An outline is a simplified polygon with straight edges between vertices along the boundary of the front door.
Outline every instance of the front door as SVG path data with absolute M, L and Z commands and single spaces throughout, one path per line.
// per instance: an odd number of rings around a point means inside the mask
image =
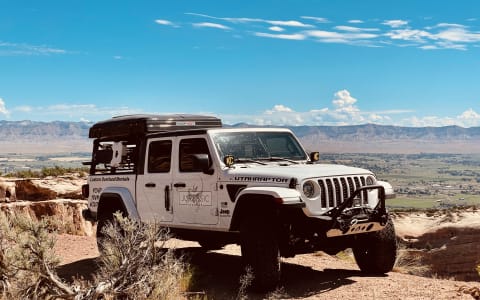
M 202 170 L 198 169 L 193 158 L 194 154 L 207 154 L 211 157 L 207 142 L 204 138 L 192 137 L 193 138 L 183 137 L 178 137 L 178 167 L 175 172 L 173 183 L 175 220 L 180 223 L 201 224 L 210 225 L 218 223 L 216 176 L 214 175 L 205 174 Z

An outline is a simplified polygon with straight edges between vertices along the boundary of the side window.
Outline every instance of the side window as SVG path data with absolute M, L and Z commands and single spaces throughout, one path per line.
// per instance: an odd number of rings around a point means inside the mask
M 172 141 L 167 140 L 163 141 L 155 141 L 150 143 L 148 157 L 148 173 L 166 173 L 170 172 L 171 162 Z
M 209 154 L 208 146 L 205 139 L 201 138 L 195 138 L 191 139 L 185 139 L 181 140 L 179 147 L 179 152 L 180 172 L 201 172 L 201 170 L 195 167 L 193 154 Z

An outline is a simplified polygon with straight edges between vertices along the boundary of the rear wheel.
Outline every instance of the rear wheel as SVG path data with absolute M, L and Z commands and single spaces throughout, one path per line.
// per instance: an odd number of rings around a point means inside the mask
M 106 211 L 108 212 L 101 212 L 98 214 L 97 221 L 96 235 L 97 247 L 101 255 L 104 251 L 103 252 L 103 247 L 105 236 L 104 231 L 103 231 L 106 226 L 113 223 L 115 219 L 114 214 L 116 211 L 115 212 L 111 211 Z M 123 211 L 116 210 L 122 213 L 122 217 L 128 215 Z
M 247 270 L 250 269 L 253 276 L 252 283 L 252 287 L 257 290 L 270 290 L 276 287 L 280 279 L 281 267 L 278 237 L 274 221 L 268 218 L 257 217 L 253 219 L 244 220 L 240 229 L 241 237 L 241 250 L 243 259 Z
M 383 274 L 391 271 L 395 263 L 397 252 L 397 246 L 394 225 L 391 219 L 389 219 L 384 229 L 380 231 L 359 235 L 356 244 L 352 249 L 358 266 L 364 272 L 374 274 Z

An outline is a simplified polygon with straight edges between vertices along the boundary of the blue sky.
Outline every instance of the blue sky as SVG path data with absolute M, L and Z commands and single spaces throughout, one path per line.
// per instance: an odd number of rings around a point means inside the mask
M 439 126 L 456 124 L 465 127 L 480 126 L 480 2 L 472 0 L 442 1 L 316 1 L 310 0 L 276 1 L 11 1 L 0 0 L 0 120 L 38 120 L 99 121 L 115 115 L 135 113 L 199 113 L 219 116 L 228 124 L 243 122 L 261 125 L 338 125 L 371 123 L 408 126 Z

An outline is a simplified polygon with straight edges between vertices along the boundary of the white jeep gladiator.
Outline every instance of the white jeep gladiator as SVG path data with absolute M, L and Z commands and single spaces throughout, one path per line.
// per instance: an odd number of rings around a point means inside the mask
M 113 213 L 119 211 L 126 216 L 142 221 L 155 221 L 168 228 L 176 238 L 196 241 L 207 250 L 218 249 L 229 243 L 241 244 L 242 258 L 254 274 L 253 286 L 262 289 L 274 288 L 280 277 L 280 257 L 292 257 L 297 254 L 323 251 L 332 254 L 351 247 L 358 265 L 363 272 L 382 274 L 391 271 L 395 262 L 397 248 L 394 227 L 385 206 L 385 199 L 395 196 L 391 185 L 378 179 L 368 170 L 340 165 L 318 163 L 319 152 L 307 153 L 290 130 L 278 128 L 224 128 L 219 118 L 194 115 L 132 115 L 113 118 L 93 125 L 88 136 L 94 138 L 88 185 L 84 186 L 84 194 L 88 199 L 88 209 L 84 214 L 97 220 L 97 237 L 102 237 L 102 228 L 113 219 Z

